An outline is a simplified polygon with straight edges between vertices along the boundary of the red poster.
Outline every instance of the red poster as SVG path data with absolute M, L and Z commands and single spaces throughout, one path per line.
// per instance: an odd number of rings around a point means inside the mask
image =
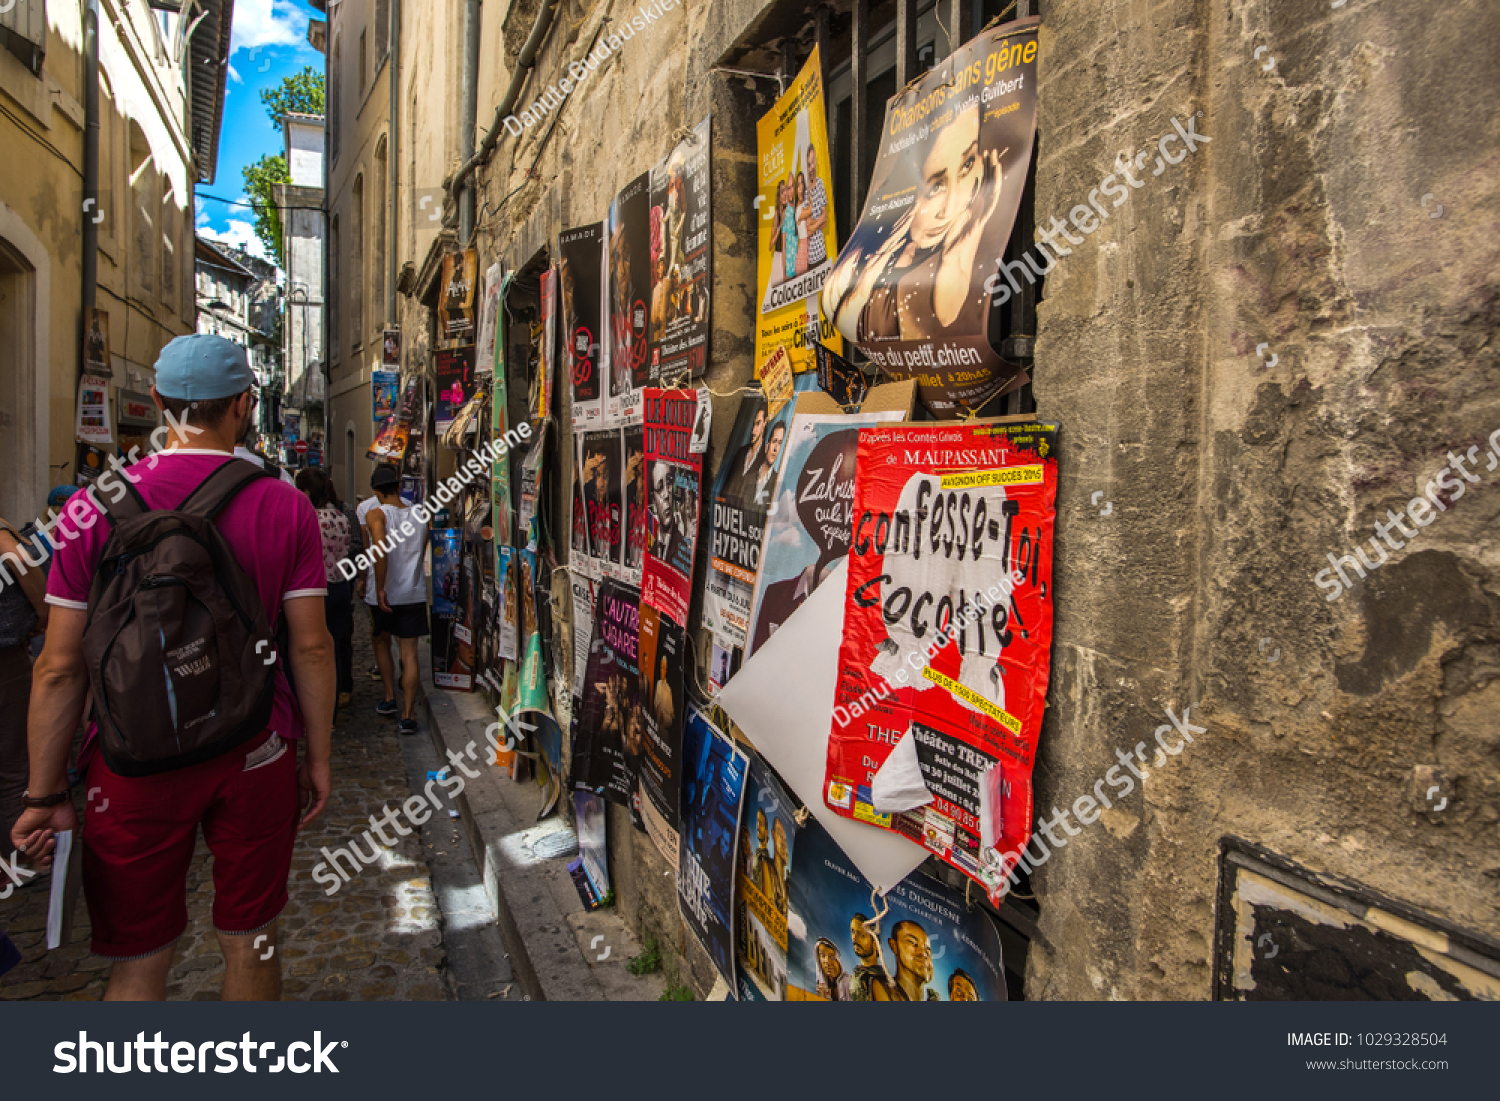
M 692 452 L 691 443 L 697 421 L 699 392 L 695 390 L 665 390 L 647 387 L 643 392 L 646 480 L 648 504 L 648 537 L 642 577 L 642 603 L 656 608 L 679 626 L 687 622 L 699 518 L 702 454 Z
M 824 798 L 839 814 L 900 832 L 983 885 L 993 899 L 1031 833 L 1031 777 L 1049 675 L 1052 614 L 1050 590 L 1056 491 L 1056 424 L 982 422 L 965 425 L 903 424 L 860 431 L 854 497 L 854 534 L 848 561 L 845 615 Z

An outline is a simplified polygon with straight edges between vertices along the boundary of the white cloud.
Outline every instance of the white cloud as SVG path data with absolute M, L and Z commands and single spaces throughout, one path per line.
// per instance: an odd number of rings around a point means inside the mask
M 268 260 L 274 260 L 254 231 L 253 225 L 247 221 L 230 219 L 223 231 L 200 232 L 204 238 L 218 241 L 230 246 L 241 249 L 253 256 Z
M 228 76 L 231 81 L 236 84 L 244 83 L 242 78 L 232 64 L 228 66 Z M 229 90 L 226 89 L 226 96 Z
M 232 31 L 231 53 L 244 49 L 274 46 L 296 46 L 304 44 L 309 16 L 287 0 L 238 0 L 234 7 Z

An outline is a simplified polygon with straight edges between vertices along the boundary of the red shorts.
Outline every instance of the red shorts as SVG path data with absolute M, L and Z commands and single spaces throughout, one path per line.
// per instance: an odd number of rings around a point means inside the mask
M 87 802 L 82 878 L 92 925 L 92 951 L 109 958 L 138 958 L 156 953 L 181 937 L 188 925 L 186 882 L 200 824 L 213 859 L 213 922 L 219 933 L 251 933 L 272 923 L 284 909 L 299 812 L 295 742 L 284 742 L 280 757 L 246 771 L 270 736 L 269 732 L 217 758 L 184 768 L 147 777 L 122 777 L 112 772 L 97 752 L 87 767 Z

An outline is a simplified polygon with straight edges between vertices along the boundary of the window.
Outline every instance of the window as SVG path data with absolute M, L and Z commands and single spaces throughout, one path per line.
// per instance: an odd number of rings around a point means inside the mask
M 376 147 L 373 215 L 371 292 L 372 296 L 372 316 L 385 318 L 386 301 L 386 268 L 388 223 L 386 189 L 388 174 L 387 138 L 382 135 Z M 388 322 L 395 319 L 386 318 Z
M 0 45 L 22 61 L 34 75 L 40 75 L 46 48 L 48 23 L 46 5 L 46 0 L 12 0 L 11 4 L 0 11 Z
M 330 311 L 330 325 L 328 331 L 331 336 L 329 350 L 331 365 L 337 365 L 340 359 L 339 348 L 343 345 L 339 337 L 340 330 L 340 313 L 339 304 L 343 289 L 340 273 L 342 269 L 340 250 L 340 218 L 336 214 L 331 223 L 329 256 L 330 260 L 328 307 Z M 301 371 L 301 363 L 294 357 L 289 365 L 288 378 L 292 378 L 293 370 Z
M 161 208 L 161 231 L 160 236 L 161 258 L 160 298 L 168 313 L 177 313 L 177 266 L 178 262 L 176 240 L 175 195 L 170 192 L 163 197 Z
M 333 44 L 332 59 L 328 70 L 327 85 L 327 118 L 330 162 L 337 162 L 341 126 L 340 111 L 341 98 L 340 91 L 342 74 L 341 63 L 341 40 L 336 36 Z
M 352 196 L 351 225 L 350 240 L 351 244 L 350 285 L 353 307 L 351 311 L 351 325 L 349 344 L 351 350 L 358 349 L 362 343 L 365 287 L 363 266 L 365 222 L 364 211 L 364 177 L 362 173 L 355 178 Z
M 376 42 L 375 63 L 377 67 L 386 59 L 389 51 L 390 23 L 390 5 L 389 0 L 376 0 L 375 11 L 375 20 Z
M 362 101 L 367 85 L 367 32 L 362 30 L 359 37 L 359 52 L 358 56 L 359 68 L 359 94 Z
M 130 292 L 146 300 L 155 296 L 156 272 L 156 240 L 155 213 L 158 209 L 156 174 L 149 145 L 139 124 L 132 120 L 130 124 L 129 156 L 132 232 L 127 263 L 130 274 Z

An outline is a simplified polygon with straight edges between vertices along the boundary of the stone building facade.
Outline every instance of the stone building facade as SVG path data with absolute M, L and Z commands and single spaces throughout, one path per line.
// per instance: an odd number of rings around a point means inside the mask
M 1012 257 L 1031 245 L 1032 226 L 1067 217 L 1118 163 L 1182 130 L 1197 136 L 1037 285 L 1031 331 L 1015 327 L 1035 383 L 1006 407 L 1061 424 L 1053 668 L 1036 778 L 1038 814 L 1072 806 L 1126 752 L 1176 720 L 1201 732 L 1153 767 L 1139 790 L 1051 846 L 1048 859 L 1000 909 L 1014 996 L 1061 999 L 1249 997 L 1288 992 L 1318 965 L 1329 973 L 1321 993 L 1358 988 L 1350 960 L 1362 952 L 1372 972 L 1396 976 L 1393 997 L 1494 995 L 1500 913 L 1500 742 L 1489 710 L 1500 691 L 1500 567 L 1483 534 L 1500 504 L 1482 455 L 1500 421 L 1495 385 L 1497 119 L 1473 94 L 1495 84 L 1497 13 L 1479 4 L 1424 10 L 1374 3 L 1296 8 L 1046 0 L 1020 7 L 1041 17 L 1037 157 Z M 880 128 L 885 97 L 1008 5 L 684 2 L 647 21 L 540 125 L 501 135 L 474 177 L 473 239 L 462 241 L 458 197 L 443 190 L 471 146 L 461 135 L 464 3 L 407 4 L 400 39 L 402 189 L 390 211 L 401 276 L 397 313 L 408 367 L 428 365 L 441 256 L 465 244 L 517 271 L 544 260 L 560 229 L 600 220 L 615 194 L 706 115 L 713 117 L 713 327 L 708 386 L 729 395 L 753 370 L 755 123 L 817 42 L 824 48 L 840 239 L 853 227 L 857 185 L 850 133 Z M 485 7 L 477 29 L 477 142 L 484 138 L 544 7 L 554 10 L 520 94 L 552 84 L 640 5 L 524 0 Z M 713 969 L 680 926 L 671 878 L 651 845 L 611 807 L 611 857 L 621 909 L 638 930 L 658 938 L 678 978 L 706 991 Z M 1426 490 L 1440 467 L 1476 446 L 1482 454 L 1464 497 L 1443 487 L 1406 538 L 1334 599 L 1324 569 Z M 708 476 L 721 461 L 736 402 L 716 397 Z M 567 531 L 564 500 L 553 500 L 552 531 Z M 1425 952 L 1427 973 L 1400 962 Z
M 73 422 L 84 349 L 85 224 L 97 237 L 94 303 L 106 316 L 114 377 L 111 410 L 120 409 L 120 391 L 149 392 L 158 351 L 175 336 L 194 331 L 194 185 L 215 179 L 233 0 L 208 0 L 193 23 L 172 12 L 154 10 L 143 0 L 99 0 L 92 4 L 15 0 L 0 11 L 0 137 L 10 155 L 0 179 L 0 470 L 0 514 L 16 523 L 36 516 L 49 488 L 78 474 Z M 88 80 L 85 12 L 97 10 L 98 175 L 96 196 L 84 195 Z

